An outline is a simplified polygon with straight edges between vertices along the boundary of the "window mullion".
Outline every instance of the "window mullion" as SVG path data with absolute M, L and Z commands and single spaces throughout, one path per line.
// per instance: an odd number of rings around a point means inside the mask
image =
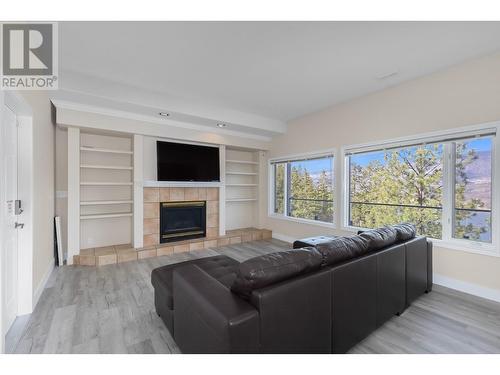
M 498 252 L 500 251 L 498 246 L 500 241 L 499 225 L 498 225 L 500 217 L 500 199 L 496 193 L 500 182 L 500 169 L 499 156 L 500 146 L 499 148 L 500 141 L 500 137 L 494 137 L 492 144 L 492 166 L 491 170 L 492 174 L 491 179 L 491 200 L 492 198 L 491 207 L 492 211 L 491 218 L 492 223 L 491 227 L 492 233 L 492 244 L 494 244 Z
M 442 226 L 442 240 L 451 240 L 453 233 L 454 196 L 455 176 L 455 149 L 454 143 L 445 143 L 444 146 L 443 175 L 443 193 Z
M 344 205 L 344 226 L 349 226 L 351 222 L 351 171 L 352 173 L 351 166 L 350 158 L 351 157 L 347 156 L 344 161 L 344 186 L 345 190 Z
M 335 219 L 337 210 L 336 209 L 337 205 L 337 201 L 336 194 L 337 189 L 335 185 L 335 166 L 336 158 L 332 156 L 330 168 L 331 168 L 331 177 L 330 175 L 331 181 L 333 205 L 332 210 L 333 211 L 332 218 L 332 224 L 335 224 L 336 220 Z
M 287 162 L 285 165 L 283 190 L 284 189 L 283 195 L 284 197 L 283 210 L 282 214 L 285 216 L 290 216 L 288 215 L 289 211 L 289 201 L 288 196 L 289 192 L 290 180 L 290 175 L 289 171 L 290 167 L 290 163 Z

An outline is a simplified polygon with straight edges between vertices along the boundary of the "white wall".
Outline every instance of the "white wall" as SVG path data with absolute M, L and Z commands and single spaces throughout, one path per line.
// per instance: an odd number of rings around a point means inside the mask
M 311 114 L 290 122 L 285 135 L 274 138 L 268 157 L 272 158 L 292 154 L 328 149 L 334 147 L 339 150 L 342 146 L 376 141 L 500 120 L 500 53 L 455 66 L 444 71 L 418 79 Z M 500 258 L 475 254 L 452 249 L 435 247 L 434 256 L 434 272 L 439 275 L 496 290 L 500 293 Z M 329 233 L 336 234 L 347 234 L 338 230 L 280 220 L 267 217 L 267 198 L 261 202 L 262 223 L 273 232 L 296 238 Z M 340 160 L 336 161 L 336 180 L 340 181 Z M 340 223 L 340 215 L 337 211 L 336 221 Z M 267 180 L 267 168 L 263 168 L 263 172 Z M 496 194 L 500 193 L 500 187 L 496 187 Z M 341 187 L 338 183 L 336 189 Z
M 55 127 L 52 116 L 52 106 L 46 92 L 40 91 L 23 91 L 22 95 L 31 107 L 33 114 L 33 162 L 34 176 L 33 199 L 33 260 L 33 291 L 38 296 L 54 264 L 54 232 L 53 221 L 55 209 Z

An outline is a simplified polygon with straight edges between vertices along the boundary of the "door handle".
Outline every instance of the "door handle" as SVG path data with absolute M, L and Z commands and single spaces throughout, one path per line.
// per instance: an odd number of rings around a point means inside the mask
M 24 227 L 24 223 L 20 223 L 16 222 L 15 225 L 15 229 L 19 228 L 23 229 Z
M 24 210 L 21 207 L 21 200 L 15 200 L 15 215 L 19 215 L 23 213 Z

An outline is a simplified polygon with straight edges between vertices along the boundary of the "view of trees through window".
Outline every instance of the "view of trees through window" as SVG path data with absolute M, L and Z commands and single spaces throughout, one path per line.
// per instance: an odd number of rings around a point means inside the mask
M 487 242 L 491 242 L 492 238 L 491 227 L 492 163 L 492 138 L 479 139 L 455 143 L 456 152 L 455 191 L 455 207 L 453 231 L 453 237 L 477 240 Z
M 274 212 L 292 217 L 333 223 L 333 214 L 334 210 L 333 197 L 333 156 L 306 160 L 296 160 L 284 163 L 278 163 L 274 164 L 275 181 L 275 195 Z M 287 198 L 285 202 L 285 189 Z
M 438 143 L 410 147 L 349 155 L 350 188 L 349 195 L 349 224 L 358 227 L 371 228 L 401 222 L 410 222 L 415 224 L 419 233 L 434 238 L 441 239 L 443 235 L 442 221 L 443 213 L 444 144 Z M 454 199 L 453 237 L 487 242 L 491 242 L 491 160 L 492 142 L 491 138 L 479 138 L 450 143 L 455 162 L 454 174 L 455 178 Z
M 275 183 L 275 193 L 274 195 L 275 199 L 274 208 L 274 212 L 279 214 L 284 212 L 285 203 L 284 198 L 285 200 L 284 192 L 286 167 L 286 163 L 277 163 L 274 165 Z

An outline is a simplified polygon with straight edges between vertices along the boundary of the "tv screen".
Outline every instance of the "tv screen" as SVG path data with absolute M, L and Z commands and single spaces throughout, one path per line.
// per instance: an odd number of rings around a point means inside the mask
M 157 141 L 157 165 L 158 181 L 201 181 L 205 182 L 214 181 L 220 181 L 219 148 L 215 147 L 186 144 Z

